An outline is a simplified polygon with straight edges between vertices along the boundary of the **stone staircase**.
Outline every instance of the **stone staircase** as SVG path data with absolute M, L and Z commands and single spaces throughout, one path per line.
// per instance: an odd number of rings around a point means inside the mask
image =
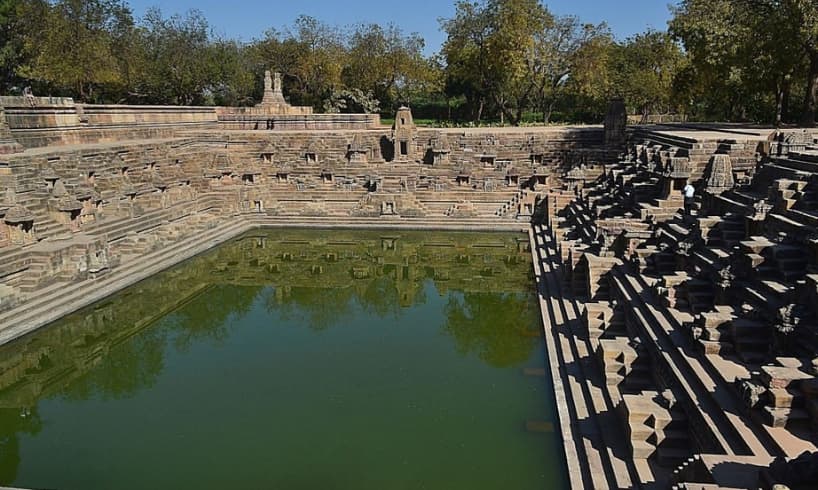
M 654 391 L 645 391 L 639 394 L 629 395 L 623 395 L 623 402 L 620 406 L 620 411 L 623 418 L 627 423 L 626 428 L 634 458 L 643 459 L 655 458 L 657 464 L 667 468 L 676 467 L 693 454 L 688 433 L 687 419 L 682 411 L 672 408 L 668 409 L 656 400 L 662 399 L 662 395 Z
M 500 209 L 496 210 L 494 214 L 498 217 L 502 218 L 512 214 L 516 215 L 519 205 L 526 196 L 528 191 L 522 190 L 516 192 L 512 198 L 501 206 Z

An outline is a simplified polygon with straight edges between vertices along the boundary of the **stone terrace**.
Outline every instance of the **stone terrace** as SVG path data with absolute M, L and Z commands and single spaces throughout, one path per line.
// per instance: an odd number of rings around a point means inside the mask
M 539 191 L 568 164 L 580 164 L 596 170 L 601 162 L 612 161 L 617 151 L 605 148 L 601 127 L 491 130 L 429 130 L 415 128 L 408 108 L 399 112 L 395 128 L 349 129 L 343 124 L 324 130 L 237 130 L 220 128 L 214 121 L 198 121 L 203 108 L 144 108 L 138 117 L 130 106 L 105 118 L 106 123 L 89 119 L 86 126 L 75 127 L 76 108 L 71 100 L 51 100 L 26 107 L 20 100 L 3 99 L 12 106 L 2 135 L 8 151 L 0 159 L 0 339 L 5 342 L 153 272 L 159 263 L 166 266 L 257 226 L 362 226 L 496 230 L 521 230 L 527 226 Z

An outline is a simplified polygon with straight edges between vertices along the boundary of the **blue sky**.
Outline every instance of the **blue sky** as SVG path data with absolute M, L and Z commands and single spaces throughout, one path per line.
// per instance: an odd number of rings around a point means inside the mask
M 419 32 L 427 41 L 427 55 L 436 52 L 446 37 L 440 32 L 438 19 L 452 16 L 454 12 L 454 0 L 238 0 L 231 1 L 219 0 L 128 0 L 136 15 L 141 16 L 148 7 L 159 5 L 165 14 L 182 13 L 192 8 L 201 10 L 218 33 L 229 37 L 250 40 L 261 35 L 266 29 L 291 25 L 294 19 L 302 14 L 310 15 L 330 24 L 342 26 L 363 22 L 387 23 L 392 22 L 398 25 L 406 32 Z M 649 28 L 665 29 L 670 15 L 668 5 L 674 0 L 552 0 L 544 2 L 551 11 L 559 15 L 576 14 L 585 22 L 607 22 L 620 40 Z

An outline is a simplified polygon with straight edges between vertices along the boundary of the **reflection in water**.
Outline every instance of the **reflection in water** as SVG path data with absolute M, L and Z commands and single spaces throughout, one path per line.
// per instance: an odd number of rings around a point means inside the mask
M 480 359 L 495 367 L 510 367 L 526 361 L 530 357 L 533 344 L 530 338 L 540 335 L 537 327 L 536 306 L 531 296 L 510 293 L 490 294 L 477 292 L 451 296 L 445 308 L 446 320 L 444 330 L 456 340 L 458 348 L 461 352 L 476 352 Z
M 22 437 L 36 441 L 44 426 L 39 414 L 41 406 L 73 407 L 94 399 L 99 403 L 137 399 L 161 388 L 157 386 L 187 356 L 197 356 L 203 348 L 227 349 L 251 327 L 247 319 L 264 317 L 275 325 L 306 326 L 313 332 L 339 334 L 376 320 L 383 327 L 398 323 L 415 308 L 428 308 L 440 300 L 440 320 L 424 312 L 416 334 L 421 339 L 426 325 L 446 334 L 463 356 L 475 356 L 492 368 L 520 367 L 537 354 L 539 329 L 531 287 L 530 257 L 525 237 L 510 235 L 446 233 L 321 232 L 293 230 L 262 232 L 242 237 L 141 283 L 109 299 L 70 316 L 30 336 L 0 348 L 0 484 L 18 483 Z M 432 363 L 437 343 L 424 346 Z M 245 346 L 240 359 L 250 358 Z M 374 334 L 367 330 L 364 341 Z
M 19 437 L 23 434 L 35 435 L 41 431 L 42 422 L 36 409 L 28 409 L 0 408 L 0 427 L 2 431 L 0 435 L 0 484 L 7 484 L 16 480 L 17 476 L 17 469 L 20 462 L 19 447 Z

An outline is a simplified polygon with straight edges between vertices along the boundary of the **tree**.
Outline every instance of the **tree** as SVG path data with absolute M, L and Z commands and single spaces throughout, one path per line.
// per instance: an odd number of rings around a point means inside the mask
M 673 92 L 673 83 L 677 73 L 684 66 L 685 60 L 683 52 L 666 32 L 648 31 L 631 38 L 616 48 L 616 54 L 612 57 L 614 85 L 616 94 L 624 97 L 627 103 L 641 113 L 644 121 L 651 111 L 666 111 L 674 105 L 672 98 Z
M 598 76 L 605 73 L 607 51 L 614 41 L 607 24 L 582 24 L 576 16 L 565 16 L 557 18 L 542 31 L 535 36 L 535 42 L 528 58 L 529 65 L 527 78 L 536 84 L 535 100 L 538 107 L 542 110 L 545 122 L 550 121 L 555 105 L 569 91 L 581 92 L 591 94 L 605 86 L 606 78 Z
M 343 65 L 344 53 L 341 35 L 337 28 L 328 25 L 308 16 L 302 16 L 297 19 L 293 30 L 289 35 L 291 41 L 290 46 L 296 48 L 297 57 L 294 69 L 289 75 L 297 81 L 297 87 L 300 91 L 303 103 L 316 107 L 320 105 L 333 89 L 341 87 L 341 73 Z
M 690 57 L 690 65 L 682 75 L 683 86 L 705 100 L 712 115 L 743 119 L 752 116 L 754 107 L 761 107 L 766 116 L 757 117 L 780 122 L 788 111 L 792 80 L 803 79 L 805 84 L 803 110 L 801 120 L 804 125 L 814 125 L 818 101 L 818 4 L 810 0 L 684 0 L 674 11 L 674 17 L 670 24 L 673 35 L 682 41 Z M 726 106 L 718 101 L 728 101 Z
M 342 72 L 343 84 L 348 88 L 373 93 L 375 98 L 383 105 L 394 109 L 397 105 L 405 103 L 409 93 L 422 87 L 432 81 L 431 66 L 422 53 L 425 44 L 423 38 L 415 33 L 407 36 L 397 27 L 391 24 L 384 28 L 377 24 L 369 24 L 356 26 L 350 37 L 346 54 L 347 61 Z
M 530 103 L 534 87 L 531 81 L 528 60 L 534 50 L 536 37 L 553 21 L 553 15 L 537 0 L 492 0 L 487 5 L 493 25 L 493 31 L 489 41 L 489 62 L 488 67 L 492 83 L 490 92 L 495 104 L 511 123 L 517 126 L 522 118 L 522 112 Z
M 811 127 L 815 125 L 818 108 L 818 4 L 813 0 L 783 0 L 777 1 L 769 0 L 773 5 L 771 10 L 777 12 L 777 20 L 776 25 L 789 27 L 783 31 L 789 35 L 785 41 L 803 50 L 808 61 L 808 66 L 806 74 L 807 83 L 805 93 L 804 111 L 801 120 L 802 125 Z
M 68 90 L 84 101 L 92 99 L 95 87 L 118 81 L 120 76 L 113 50 L 114 34 L 133 22 L 130 10 L 127 6 L 114 0 L 60 0 L 40 13 L 45 16 L 39 30 L 29 33 L 24 42 L 24 49 L 33 55 L 30 63 L 20 71 L 24 76 L 49 82 L 56 87 Z
M 284 83 L 292 102 L 299 105 L 308 105 L 318 109 L 334 90 L 338 90 L 342 88 L 341 74 L 346 58 L 342 34 L 338 28 L 326 24 L 312 17 L 300 16 L 291 27 L 283 31 L 271 29 L 266 32 L 264 37 L 251 43 L 246 52 L 252 62 L 258 80 L 266 68 L 281 72 L 284 76 Z M 260 94 L 260 86 L 256 89 Z
M 208 58 L 213 67 L 214 79 L 210 85 L 210 90 L 213 97 L 213 103 L 222 106 L 232 106 L 251 105 L 256 102 L 252 96 L 257 82 L 261 77 L 256 77 L 253 65 L 245 55 L 245 47 L 237 41 L 226 39 L 215 39 L 208 47 Z
M 448 89 L 464 91 L 470 98 L 479 100 L 478 121 L 482 115 L 484 105 L 489 100 L 504 118 L 517 125 L 522 119 L 522 113 L 529 103 L 537 85 L 529 78 L 530 57 L 535 47 L 535 37 L 553 21 L 552 14 L 537 0 L 487 0 L 483 2 L 457 2 L 455 17 L 443 22 L 442 26 L 448 35 L 442 51 L 446 61 L 449 74 Z
M 201 12 L 194 10 L 188 11 L 185 16 L 175 15 L 165 18 L 157 7 L 147 11 L 141 23 L 142 43 L 141 49 L 145 56 L 145 70 L 138 78 L 137 91 L 144 95 L 146 102 L 179 104 L 186 105 L 205 103 L 208 95 L 222 80 L 219 62 L 212 49 L 209 24 Z
M 442 47 L 441 52 L 446 65 L 446 92 L 450 95 L 463 94 L 473 109 L 472 118 L 479 122 L 482 118 L 487 96 L 490 86 L 488 66 L 489 48 L 489 40 L 492 33 L 492 26 L 488 9 L 478 3 L 459 1 L 456 5 L 455 17 L 441 22 L 441 27 L 447 34 L 447 38 Z
M 33 21 L 39 17 L 35 15 L 25 15 L 38 9 L 41 13 L 47 9 L 47 5 L 41 1 L 31 1 L 25 3 L 21 0 L 0 0 L 0 93 L 7 93 L 16 88 L 20 88 L 21 79 L 19 75 L 19 67 L 26 63 L 24 40 L 26 32 L 32 29 L 33 25 L 27 25 L 27 21 Z

